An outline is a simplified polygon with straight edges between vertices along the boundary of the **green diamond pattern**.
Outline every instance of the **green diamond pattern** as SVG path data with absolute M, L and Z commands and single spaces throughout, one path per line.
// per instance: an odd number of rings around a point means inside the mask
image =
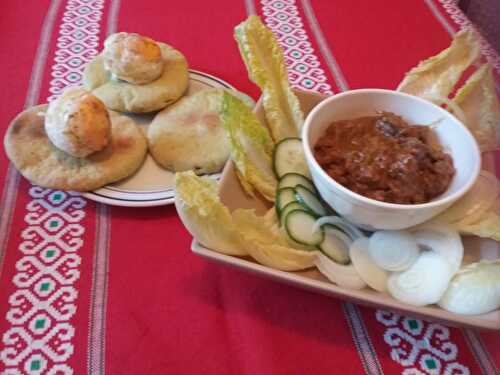
M 33 370 L 39 370 L 41 366 L 41 364 L 39 360 L 35 360 L 31 362 L 30 369 Z
M 417 329 L 418 327 L 418 322 L 414 320 L 410 320 L 409 323 L 410 328 L 413 330 Z
M 43 282 L 45 283 L 42 283 L 40 288 L 42 292 L 43 291 L 47 291 L 49 289 L 50 285 L 51 284 L 47 282 Z
M 59 200 L 62 198 L 62 194 L 58 193 L 54 194 L 54 200 L 58 201 Z
M 53 250 L 49 250 L 46 252 L 46 256 L 49 258 L 53 257 L 55 253 L 55 251 Z
M 436 367 L 437 367 L 434 359 L 429 359 L 425 360 L 425 363 L 428 369 L 433 370 L 431 369 L 436 369 Z
M 35 323 L 35 328 L 38 329 L 43 329 L 45 325 L 45 319 L 38 319 Z
M 51 221 L 50 222 L 50 227 L 53 228 L 57 226 L 58 225 L 57 221 L 53 220 Z

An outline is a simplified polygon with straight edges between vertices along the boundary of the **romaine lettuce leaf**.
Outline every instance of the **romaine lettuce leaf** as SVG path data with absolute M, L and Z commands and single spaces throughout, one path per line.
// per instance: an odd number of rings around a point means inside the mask
M 251 16 L 235 28 L 235 38 L 248 71 L 250 79 L 262 89 L 263 104 L 267 120 L 273 137 L 276 142 L 284 138 L 300 136 L 300 131 L 305 120 L 297 98 L 291 89 L 288 79 L 287 69 L 285 63 L 283 53 L 274 35 L 261 21 L 258 16 Z
M 475 137 L 482 151 L 491 151 L 500 148 L 500 103 L 496 94 L 494 80 L 491 66 L 487 64 L 480 67 L 466 82 L 458 91 L 453 100 L 454 103 L 459 106 L 465 117 L 464 121 L 466 125 Z
M 256 260 L 261 264 L 265 265 L 272 268 L 287 271 L 295 271 L 313 267 L 316 256 L 316 252 L 299 250 L 290 247 L 285 237 L 280 230 L 277 223 L 268 215 L 264 217 L 257 216 L 253 210 L 246 210 L 238 209 L 233 212 L 233 217 L 237 226 L 247 252 Z
M 176 195 L 175 201 L 177 210 L 182 221 L 191 234 L 201 243 L 212 250 L 226 254 L 239 256 L 248 254 L 261 264 L 277 269 L 291 271 L 313 267 L 316 254 L 314 251 L 303 251 L 292 248 L 288 243 L 284 234 L 280 231 L 277 218 L 273 208 L 263 216 L 257 216 L 254 210 L 248 209 L 238 209 L 231 213 L 228 208 L 221 203 L 217 191 L 217 184 L 212 178 L 196 176 L 192 171 L 176 173 Z
M 201 177 L 197 176 L 191 171 L 176 173 L 175 178 L 175 204 L 179 215 L 183 223 L 193 237 L 205 246 L 209 248 L 225 254 L 234 255 L 246 255 L 247 253 L 242 245 L 230 212 L 227 207 L 222 204 L 218 195 L 218 189 L 216 181 L 208 177 Z
M 450 46 L 438 54 L 427 59 L 421 62 L 407 73 L 396 90 L 422 97 L 441 105 L 452 91 L 464 71 L 479 57 L 480 51 L 480 47 L 476 33 L 471 29 L 465 29 L 456 34 Z
M 467 224 L 459 223 L 454 226 L 463 234 L 468 235 L 474 235 L 485 238 L 490 238 L 497 241 L 500 241 L 500 205 L 498 201 L 492 208 L 484 213 L 478 221 L 473 224 Z
M 492 207 L 496 200 L 498 192 L 498 182 L 495 175 L 488 171 L 482 170 L 474 184 L 467 193 L 451 206 L 432 220 L 455 225 L 473 224 L 480 220 L 483 215 Z
M 272 170 L 272 155 L 274 144 L 266 127 L 262 125 L 250 108 L 239 99 L 224 91 L 223 97 L 222 110 L 222 123 L 225 129 L 230 142 L 231 152 L 231 158 L 237 170 L 237 175 L 241 182 L 243 187 L 247 193 L 252 193 L 252 187 L 259 191 L 267 200 L 274 201 L 277 182 L 274 174 Z

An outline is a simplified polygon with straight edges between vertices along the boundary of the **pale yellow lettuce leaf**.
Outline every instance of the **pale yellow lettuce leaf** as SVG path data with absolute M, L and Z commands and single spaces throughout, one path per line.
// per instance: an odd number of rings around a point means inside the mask
M 192 171 L 176 173 L 175 184 L 175 202 L 178 213 L 183 223 L 195 239 L 209 249 L 226 254 L 239 256 L 250 255 L 258 262 L 269 267 L 280 270 L 293 271 L 313 267 L 316 253 L 312 251 L 303 251 L 295 249 L 289 245 L 284 234 L 280 229 L 274 208 L 270 210 L 263 216 L 257 216 L 254 209 L 238 209 L 231 213 L 227 207 L 221 203 L 218 194 L 217 182 L 210 178 L 197 176 Z
M 253 210 L 246 210 L 238 209 L 233 212 L 233 217 L 242 239 L 247 252 L 259 263 L 272 268 L 287 271 L 295 271 L 313 267 L 316 256 L 316 252 L 299 250 L 292 248 L 280 230 L 276 221 L 269 215 L 262 217 L 257 216 Z
M 450 46 L 438 54 L 427 59 L 421 62 L 407 73 L 396 90 L 422 97 L 434 102 L 439 105 L 444 103 L 463 73 L 480 55 L 480 48 L 477 35 L 472 29 L 464 29 L 455 35 Z
M 189 171 L 175 174 L 175 204 L 180 218 L 185 226 L 194 238 L 206 247 L 225 254 L 234 255 L 246 255 L 247 253 L 242 245 L 230 212 L 227 207 L 222 204 L 218 195 L 218 189 L 216 181 L 208 177 L 200 177 Z
M 230 143 L 231 153 L 231 158 L 236 168 L 238 176 L 246 192 L 251 194 L 253 187 L 268 200 L 274 201 L 277 184 L 276 178 L 272 169 L 272 155 L 274 143 L 266 127 L 262 125 L 250 108 L 239 99 L 226 92 L 223 94 L 222 113 L 222 123 L 225 129 Z
M 467 235 L 473 235 L 485 238 L 489 238 L 500 242 L 500 202 L 497 201 L 490 210 L 486 211 L 476 223 L 472 224 L 464 224 L 458 223 L 455 228 L 460 231 L 460 233 Z
M 473 224 L 480 220 L 484 213 L 488 211 L 494 204 L 497 198 L 498 190 L 498 182 L 495 175 L 488 171 L 482 170 L 474 184 L 466 194 L 442 213 L 432 220 L 438 221 L 454 225 L 460 225 Z
M 291 88 L 288 79 L 288 75 L 283 53 L 274 35 L 261 21 L 258 16 L 251 16 L 235 28 L 235 38 L 248 71 L 250 79 L 261 88 L 264 108 L 267 120 L 273 137 L 276 142 L 284 138 L 300 136 L 300 131 L 305 120 L 298 100 Z
M 481 151 L 491 151 L 500 148 L 500 103 L 496 94 L 494 80 L 491 66 L 487 64 L 480 67 L 466 82 L 458 91 L 453 100 L 463 113 L 465 123 L 476 139 L 480 147 Z
M 500 185 L 495 175 L 483 169 L 473 187 L 463 197 L 442 213 L 431 220 L 431 222 L 449 224 L 463 235 L 473 235 L 500 241 L 500 208 L 499 189 Z

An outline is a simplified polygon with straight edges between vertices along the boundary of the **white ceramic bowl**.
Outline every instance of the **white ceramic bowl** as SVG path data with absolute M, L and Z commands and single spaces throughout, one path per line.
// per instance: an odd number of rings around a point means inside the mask
M 394 229 L 403 229 L 422 223 L 443 211 L 467 192 L 471 187 L 479 174 L 481 162 L 480 151 L 474 138 L 467 128 L 446 110 L 418 97 L 395 91 L 379 89 L 361 89 L 350 91 L 332 96 L 326 99 L 313 109 L 306 118 L 302 133 L 305 155 L 314 182 L 322 198 L 338 213 L 356 225 L 369 230 Z M 431 124 L 440 119 L 439 124 L 434 130 L 444 150 L 452 156 L 456 173 L 447 191 L 428 203 L 409 205 L 386 203 L 365 197 L 344 187 L 333 179 L 320 167 L 313 154 L 313 148 L 330 124 L 335 121 L 373 115 L 382 110 L 395 113 L 411 124 Z

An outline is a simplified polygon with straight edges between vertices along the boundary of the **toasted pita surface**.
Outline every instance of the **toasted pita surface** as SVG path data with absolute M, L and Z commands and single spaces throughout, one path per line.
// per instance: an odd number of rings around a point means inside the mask
M 192 170 L 198 174 L 219 172 L 228 158 L 230 151 L 228 139 L 221 124 L 220 113 L 222 98 L 222 91 L 213 89 L 206 89 L 181 99 L 157 114 L 153 120 L 148 130 L 148 140 L 150 153 L 157 162 L 165 168 L 174 171 L 181 171 Z
M 30 108 L 18 115 L 11 123 L 4 139 L 5 150 L 9 158 L 22 175 L 32 182 L 43 187 L 64 190 L 87 191 L 92 190 L 122 179 L 134 173 L 141 165 L 147 153 L 147 142 L 137 125 L 128 117 L 111 112 L 110 114 L 112 125 L 110 144 L 100 151 L 83 158 L 77 158 L 67 154 L 53 145 L 47 136 L 44 126 L 44 114 L 48 105 L 43 105 Z
M 133 84 L 114 78 L 104 67 L 103 58 L 101 54 L 95 57 L 85 68 L 83 78 L 83 86 L 104 102 L 108 108 L 115 111 L 137 113 L 145 113 L 160 110 L 172 103 L 182 96 L 188 87 L 189 79 L 188 64 L 181 52 L 164 43 L 157 43 L 160 47 L 165 64 L 163 74 L 157 79 L 147 84 Z

